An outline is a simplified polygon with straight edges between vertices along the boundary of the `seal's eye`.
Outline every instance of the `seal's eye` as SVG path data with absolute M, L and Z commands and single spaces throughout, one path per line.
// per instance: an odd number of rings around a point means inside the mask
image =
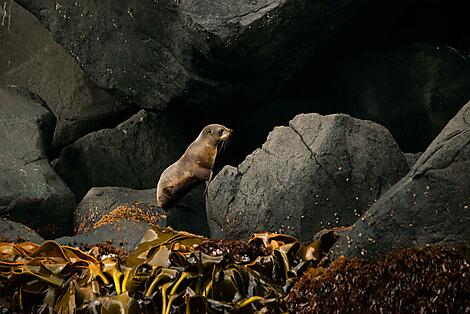
M 220 136 L 223 134 L 224 130 L 222 128 L 218 130 L 219 137 Z
M 213 133 L 212 132 L 212 130 L 210 129 L 206 132 L 209 134 Z

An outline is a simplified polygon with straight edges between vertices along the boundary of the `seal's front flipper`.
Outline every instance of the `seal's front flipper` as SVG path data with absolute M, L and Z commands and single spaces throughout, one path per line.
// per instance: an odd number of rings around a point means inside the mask
M 204 181 L 210 181 L 212 177 L 212 170 L 205 168 L 200 167 L 197 167 L 193 168 L 192 172 L 196 178 L 197 177 L 199 180 Z

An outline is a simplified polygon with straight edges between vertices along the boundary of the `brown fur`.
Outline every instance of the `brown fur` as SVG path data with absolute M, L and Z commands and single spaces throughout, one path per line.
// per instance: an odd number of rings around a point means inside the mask
M 201 132 L 196 140 L 190 144 L 181 158 L 163 171 L 158 182 L 156 195 L 157 201 L 157 206 L 165 209 L 172 206 L 177 201 L 186 194 L 200 182 L 204 181 L 208 184 L 212 177 L 212 171 L 218 150 L 217 146 L 220 142 L 228 139 L 231 135 L 233 131 L 219 124 L 212 124 L 205 127 Z

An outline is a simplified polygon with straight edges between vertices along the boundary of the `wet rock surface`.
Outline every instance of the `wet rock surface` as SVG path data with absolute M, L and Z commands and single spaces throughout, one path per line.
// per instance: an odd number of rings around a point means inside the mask
M 52 143 L 55 148 L 60 148 L 86 134 L 108 125 L 115 125 L 130 108 L 126 105 L 118 101 L 106 91 L 99 88 L 85 74 L 73 58 L 58 44 L 54 40 L 51 35 L 34 16 L 15 2 L 11 0 L 2 26 L 0 30 L 0 41 L 2 45 L 0 57 L 0 85 L 12 84 L 21 86 L 40 96 L 47 104 L 57 119 Z
M 53 164 L 55 170 L 69 186 L 79 201 L 91 187 L 110 186 L 119 186 L 137 189 L 145 189 L 155 187 L 161 172 L 169 165 L 178 159 L 185 149 L 184 139 L 182 133 L 182 127 L 178 127 L 178 121 L 167 117 L 142 110 L 113 129 L 104 129 L 87 135 L 62 150 L 60 156 Z
M 0 89 L 0 152 L 0 211 L 0 215 L 22 223 L 45 235 L 58 235 L 71 232 L 72 213 L 75 204 L 73 194 L 60 178 L 52 169 L 48 161 L 46 153 L 49 146 L 55 122 L 53 114 L 46 108 L 44 103 L 40 98 L 21 89 L 12 87 Z
M 209 223 L 212 237 L 244 238 L 253 232 L 264 230 L 277 231 L 297 236 L 304 240 L 308 240 L 318 231 L 323 228 L 353 224 L 359 216 L 372 205 L 378 197 L 397 181 L 409 170 L 403 155 L 389 132 L 378 124 L 341 115 L 302 114 L 297 116 L 290 122 L 288 127 L 277 127 L 271 132 L 262 148 L 254 151 L 238 168 L 227 166 L 217 176 L 209 186 L 206 204 Z
M 24 242 L 28 241 L 37 243 L 41 243 L 45 240 L 33 230 L 25 225 L 12 221 L 5 218 L 0 218 L 0 242 Z
M 418 160 L 408 174 L 389 190 L 352 226 L 352 230 L 344 235 L 337 243 L 332 250 L 332 258 L 342 255 L 350 257 L 373 258 L 399 248 L 429 245 L 434 244 L 449 244 L 470 241 L 470 230 L 468 226 L 470 222 L 470 191 L 468 187 L 470 183 L 470 103 L 467 103 L 447 125 Z

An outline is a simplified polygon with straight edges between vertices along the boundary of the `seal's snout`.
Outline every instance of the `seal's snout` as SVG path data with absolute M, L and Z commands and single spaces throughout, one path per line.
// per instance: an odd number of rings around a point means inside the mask
M 225 140 L 229 139 L 232 135 L 233 134 L 233 130 L 228 128 L 225 128 L 224 132 L 223 133 L 220 138 L 220 140 L 224 141 Z

